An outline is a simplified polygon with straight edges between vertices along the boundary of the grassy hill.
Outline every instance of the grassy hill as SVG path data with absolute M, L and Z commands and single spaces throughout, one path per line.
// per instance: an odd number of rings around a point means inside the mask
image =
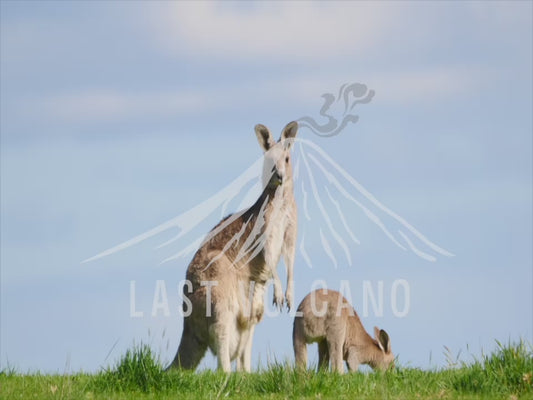
M 214 371 L 195 372 L 177 371 L 164 372 L 163 368 L 147 346 L 141 346 L 128 351 L 116 365 L 97 374 L 45 375 L 38 374 L 24 375 L 12 370 L 5 370 L 0 373 L 0 399 L 129 399 L 134 398 L 147 399 L 244 398 L 293 399 L 308 398 L 327 399 L 506 399 L 533 399 L 533 350 L 530 344 L 521 342 L 517 344 L 499 345 L 497 351 L 472 363 L 446 369 L 430 371 L 399 367 L 385 373 L 360 373 L 340 375 L 325 372 L 297 371 L 289 365 L 272 365 L 266 370 L 248 374 L 240 373 L 226 374 Z

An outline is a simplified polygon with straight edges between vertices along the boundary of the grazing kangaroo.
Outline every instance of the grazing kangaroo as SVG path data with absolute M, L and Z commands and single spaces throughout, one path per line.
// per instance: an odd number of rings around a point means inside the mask
M 346 299 L 338 291 L 320 289 L 310 293 L 303 299 L 298 308 L 293 327 L 293 345 L 297 368 L 307 368 L 307 344 L 318 342 L 319 360 L 318 368 L 328 368 L 331 359 L 331 369 L 340 373 L 344 372 L 343 360 L 347 362 L 349 371 L 357 371 L 359 364 L 368 364 L 374 369 L 386 370 L 394 361 L 389 336 L 385 331 L 374 328 L 375 340 L 366 332 L 356 312 Z
M 190 304 L 184 299 L 184 311 L 191 306 L 190 315 L 185 314 L 182 338 L 176 355 L 170 367 L 195 369 L 203 357 L 208 346 L 217 357 L 219 368 L 227 372 L 231 371 L 231 361 L 237 358 L 237 370 L 250 371 L 252 342 L 255 325 L 261 320 L 264 310 L 264 294 L 267 281 L 274 278 L 274 303 L 281 309 L 285 301 L 288 308 L 292 308 L 293 292 L 293 269 L 297 231 L 297 212 L 294 197 L 290 150 L 298 129 L 297 122 L 290 122 L 284 129 L 278 142 L 274 140 L 269 130 L 263 125 L 256 125 L 255 130 L 259 143 L 264 151 L 263 172 L 262 176 L 263 190 L 256 202 L 249 208 L 229 216 L 222 220 L 206 237 L 188 267 L 186 277 L 191 285 L 185 285 L 183 291 Z M 287 286 L 285 296 L 276 269 L 282 254 L 287 270 Z

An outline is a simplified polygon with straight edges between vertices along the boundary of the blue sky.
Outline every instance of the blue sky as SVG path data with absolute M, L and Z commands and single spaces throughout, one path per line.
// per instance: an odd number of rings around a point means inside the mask
M 160 265 L 161 261 L 187 243 L 177 243 L 173 249 L 154 249 L 177 232 L 168 232 L 90 264 L 81 261 L 187 211 L 228 185 L 261 156 L 252 126 L 263 122 L 277 136 L 287 122 L 306 115 L 318 118 L 324 92 L 336 93 L 344 82 L 361 82 L 376 92 L 371 103 L 355 107 L 360 120 L 333 138 L 321 138 L 304 129 L 298 135 L 316 144 L 383 203 L 456 257 L 438 257 L 434 264 L 397 248 L 356 208 L 341 204 L 361 244 L 351 246 L 352 266 L 341 256 L 336 270 L 322 251 L 312 251 L 312 270 L 297 253 L 295 271 L 296 302 L 300 302 L 317 278 L 338 290 L 341 280 L 349 280 L 354 307 L 362 313 L 364 281 L 384 286 L 384 316 L 367 315 L 362 321 L 369 332 L 375 324 L 389 331 L 393 349 L 403 364 L 425 367 L 445 366 L 444 346 L 478 355 L 495 347 L 495 340 L 533 339 L 532 214 L 532 2 L 346 2 L 310 3 L 46 2 L 2 1 L 0 38 L 1 228 L 0 366 L 12 365 L 22 371 L 94 371 L 112 362 L 134 342 L 148 342 L 166 361 L 173 358 L 182 332 L 177 284 L 184 279 L 188 258 Z M 292 360 L 291 318 L 287 314 L 265 319 L 256 329 L 252 364 L 261 365 L 274 358 Z M 410 289 L 410 310 L 404 318 L 395 317 L 390 306 L 390 288 L 397 279 L 406 279 Z M 150 315 L 156 280 L 165 280 L 172 316 Z M 302 234 L 314 250 L 321 221 L 302 218 L 302 193 L 298 193 Z M 136 281 L 136 308 L 145 312 L 143 318 L 130 318 L 130 283 Z M 214 214 L 196 228 L 200 236 L 219 220 Z M 213 356 L 207 355 L 202 367 L 214 367 Z

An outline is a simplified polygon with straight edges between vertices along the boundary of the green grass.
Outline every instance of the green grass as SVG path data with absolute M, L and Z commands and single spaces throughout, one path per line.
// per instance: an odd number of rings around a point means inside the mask
M 353 399 L 515 399 L 533 399 L 533 352 L 530 344 L 521 343 L 503 345 L 499 343 L 496 351 L 469 364 L 464 363 L 447 369 L 431 371 L 399 367 L 386 373 L 361 373 L 341 375 L 324 372 L 296 371 L 289 365 L 276 364 L 263 371 L 248 374 L 240 373 L 226 374 L 214 371 L 206 371 L 197 373 L 184 371 L 164 371 L 157 356 L 153 354 L 148 346 L 138 346 L 127 352 L 117 364 L 97 374 L 53 375 L 24 375 L 10 369 L 0 372 L 0 399 L 123 399 L 140 398 L 145 399 L 214 398 L 259 398 L 282 399 L 318 398 Z

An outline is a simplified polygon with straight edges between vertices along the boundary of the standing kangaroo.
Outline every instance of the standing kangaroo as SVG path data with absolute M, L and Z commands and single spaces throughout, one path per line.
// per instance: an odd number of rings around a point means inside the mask
M 256 125 L 255 130 L 259 143 L 265 152 L 262 177 L 263 189 L 258 199 L 250 208 L 226 217 L 207 235 L 188 267 L 186 277 L 189 284 L 184 286 L 184 311 L 189 310 L 189 315 L 185 312 L 183 332 L 179 348 L 171 366 L 195 370 L 208 348 L 217 356 L 218 368 L 229 373 L 232 361 L 237 358 L 237 370 L 250 371 L 252 342 L 255 325 L 262 319 L 264 308 L 263 299 L 267 281 L 274 278 L 274 303 L 281 309 L 285 301 L 288 308 L 292 308 L 293 292 L 293 269 L 297 231 L 297 211 L 293 191 L 292 169 L 290 159 L 290 150 L 298 129 L 297 122 L 290 122 L 284 129 L 278 142 L 274 140 L 268 128 L 262 125 Z M 287 286 L 284 298 L 280 281 L 276 269 L 282 254 L 287 270 Z
M 337 291 L 321 289 L 310 293 L 303 299 L 298 308 L 293 327 L 293 345 L 297 368 L 306 368 L 307 362 L 307 344 L 318 341 L 319 361 L 318 369 L 327 368 L 331 359 L 331 369 L 340 373 L 344 372 L 343 360 L 347 362 L 349 371 L 357 371 L 359 364 L 368 364 L 374 369 L 386 370 L 394 361 L 389 336 L 385 331 L 374 328 L 375 340 L 366 332 L 356 312 L 346 299 Z

